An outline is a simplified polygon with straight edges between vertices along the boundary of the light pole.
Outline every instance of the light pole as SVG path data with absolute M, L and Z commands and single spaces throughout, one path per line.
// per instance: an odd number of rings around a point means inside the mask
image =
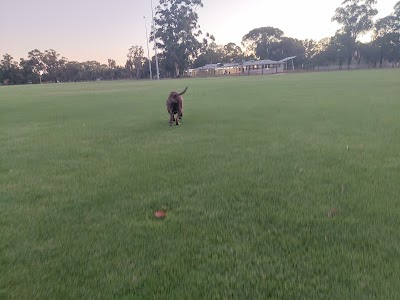
M 149 42 L 147 28 L 146 18 L 145 16 L 143 17 L 145 21 L 146 34 L 147 48 L 148 56 L 149 66 L 150 80 L 152 80 L 153 79 L 152 72 L 150 56 L 149 47 Z
M 155 22 L 154 17 L 153 4 L 152 0 L 151 1 L 151 8 L 152 12 L 153 26 L 152 25 L 153 31 L 154 46 L 155 54 L 156 64 L 157 80 L 159 80 L 159 67 L 158 62 L 157 47 L 155 33 Z

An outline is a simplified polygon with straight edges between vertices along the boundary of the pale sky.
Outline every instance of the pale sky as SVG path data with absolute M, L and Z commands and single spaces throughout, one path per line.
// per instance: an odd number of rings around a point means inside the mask
M 26 58 L 28 52 L 34 49 L 38 49 L 43 52 L 48 49 L 53 49 L 70 60 L 76 60 L 81 62 L 89 60 L 96 60 L 102 63 L 107 63 L 108 58 L 114 59 L 120 65 L 124 65 L 129 47 L 133 45 L 142 45 L 147 53 L 146 42 L 145 25 L 143 15 L 147 17 L 148 30 L 150 29 L 151 13 L 150 0 L 4 0 L 0 0 L 0 56 L 9 52 L 17 62 L 21 57 Z M 330 21 L 336 8 L 340 6 L 343 0 L 203 0 L 204 7 L 198 9 L 199 23 L 204 33 L 209 32 L 215 36 L 217 44 L 225 44 L 229 42 L 234 42 L 240 45 L 241 38 L 253 28 L 268 26 L 276 27 L 284 31 L 286 36 L 301 39 L 307 38 L 316 40 L 334 35 L 339 25 Z M 394 5 L 400 0 L 378 0 L 377 8 L 379 12 L 378 19 L 392 13 Z M 159 0 L 153 0 L 155 7 Z

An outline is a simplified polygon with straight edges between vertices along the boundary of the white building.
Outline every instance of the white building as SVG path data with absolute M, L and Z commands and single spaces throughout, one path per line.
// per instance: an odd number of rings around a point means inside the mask
M 214 76 L 244 75 L 255 75 L 274 74 L 286 72 L 289 69 L 293 69 L 294 67 L 293 60 L 295 56 L 283 59 L 279 61 L 267 60 L 257 60 L 245 61 L 242 63 L 226 63 L 208 64 L 202 67 L 197 68 L 189 70 L 189 76 L 197 76 L 201 77 Z M 288 62 L 292 62 L 289 67 Z

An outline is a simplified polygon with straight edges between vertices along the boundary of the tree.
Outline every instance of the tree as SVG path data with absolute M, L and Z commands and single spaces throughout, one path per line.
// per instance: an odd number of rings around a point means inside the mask
M 0 72 L 1 74 L 0 83 L 4 82 L 8 84 L 9 83 L 15 84 L 22 83 L 23 81 L 22 75 L 19 68 L 18 63 L 13 60 L 14 58 L 10 55 L 6 53 L 7 54 L 4 54 L 0 64 Z
M 51 49 L 50 50 L 46 50 L 42 57 L 43 62 L 45 65 L 47 74 L 46 75 L 47 78 L 51 81 L 56 82 L 58 81 L 58 77 L 61 77 L 61 70 L 63 66 L 64 66 L 66 62 L 66 58 L 64 57 L 63 56 L 60 60 L 60 54 L 55 51 L 55 50 Z
M 394 7 L 393 13 L 385 17 L 378 20 L 375 25 L 375 32 L 373 44 L 379 48 L 379 58 L 380 64 L 382 67 L 383 59 L 393 63 L 397 63 L 400 59 L 400 0 Z
M 17 65 L 18 64 L 14 61 L 13 60 L 14 58 L 10 55 L 6 53 L 7 54 L 3 55 L 3 59 L 1 61 L 1 66 L 4 71 L 9 70 L 16 67 Z
M 321 39 L 316 45 L 315 50 L 315 54 L 313 57 L 313 63 L 317 66 L 326 66 L 330 64 L 335 63 L 337 62 L 338 52 L 338 51 L 334 45 L 335 44 L 334 39 L 333 37 L 326 37 L 328 38 Z
M 400 1 L 396 3 L 394 7 L 394 12 L 393 14 L 398 17 L 400 17 Z
M 349 34 L 345 33 L 341 34 L 339 32 L 335 34 L 331 40 L 331 42 L 330 46 L 333 52 L 336 53 L 336 61 L 339 65 L 339 67 L 341 70 L 343 65 L 347 60 L 348 68 L 354 56 L 358 57 L 357 56 L 356 48 L 356 44 L 353 40 Z
M 237 62 L 241 62 L 244 58 L 244 54 L 242 48 L 234 43 L 230 42 L 223 47 L 224 55 L 224 62 L 231 62 L 229 63 Z
M 33 50 L 28 53 L 28 57 L 27 66 L 30 67 L 33 73 L 36 74 L 39 79 L 39 82 L 41 85 L 42 81 L 42 75 L 46 73 L 47 72 L 46 67 L 46 65 L 43 60 L 44 54 L 37 49 Z
M 128 55 L 127 53 L 128 61 L 129 61 L 128 66 L 135 69 L 136 73 L 136 79 L 140 79 L 140 73 L 146 60 L 144 56 L 144 52 L 143 47 L 139 46 L 132 46 L 129 50 Z
M 64 81 L 72 82 L 81 81 L 83 80 L 82 67 L 81 63 L 80 63 L 76 61 L 69 61 L 71 62 L 67 62 L 63 68 L 63 72 Z
M 161 78 L 167 77 L 166 76 L 167 73 L 166 68 L 165 57 L 163 53 L 160 55 L 158 57 L 158 63 L 159 69 L 158 69 L 160 77 Z M 152 74 L 157 74 L 156 59 L 155 54 L 153 57 L 152 55 L 151 62 Z
M 24 84 L 25 83 L 33 83 L 36 79 L 37 78 L 36 74 L 34 74 L 31 66 L 31 62 L 25 59 L 21 58 L 20 61 L 19 65 L 21 69 L 21 72 Z
M 116 61 L 112 59 L 108 59 L 108 65 L 104 66 L 102 64 L 102 72 L 103 76 L 107 79 L 109 79 L 113 80 L 117 72 L 117 70 Z
M 224 59 L 225 55 L 224 56 L 223 46 L 219 45 L 218 45 L 214 42 L 208 46 L 207 50 L 200 54 L 193 63 L 194 68 L 198 67 L 203 66 L 206 64 L 210 64 L 221 63 L 225 61 Z
M 82 73 L 82 80 L 87 81 L 93 81 L 102 78 L 102 66 L 99 62 L 95 61 L 87 61 L 83 63 L 81 63 Z M 107 69 L 107 65 L 103 65 L 106 67 Z
M 252 30 L 242 37 L 242 43 L 246 48 L 249 53 L 254 53 L 257 57 L 261 57 L 263 49 L 267 48 L 271 44 L 282 41 L 281 40 L 284 35 L 284 32 L 278 28 L 270 27 L 261 27 Z
M 125 64 L 125 68 L 128 75 L 128 78 L 132 78 L 132 72 L 134 68 L 133 62 L 129 59 L 128 59 Z
M 302 41 L 293 38 L 283 37 L 278 41 L 266 42 L 262 42 L 256 46 L 256 54 L 259 58 L 264 59 L 279 60 L 291 56 L 296 56 L 297 61 L 304 61 L 305 57 L 305 49 Z
M 116 67 L 116 61 L 112 59 L 108 59 L 108 68 L 111 69 L 115 69 Z
M 388 16 L 387 16 L 378 20 L 377 21 L 375 25 L 375 36 L 377 37 L 381 37 L 387 34 L 393 33 L 400 32 L 400 16 L 397 16 L 393 14 Z
M 370 66 L 375 68 L 380 60 L 381 56 L 381 52 L 380 47 L 376 44 L 375 40 L 371 42 L 366 44 L 361 44 L 359 48 L 360 54 L 365 62 L 367 64 Z
M 356 39 L 362 34 L 370 30 L 373 26 L 373 18 L 378 12 L 374 7 L 377 1 L 378 0 L 344 0 L 341 7 L 339 7 L 335 10 L 335 14 L 332 18 L 332 21 L 335 21 L 342 25 L 342 27 L 338 33 L 346 37 L 347 47 L 347 64 L 349 69 L 351 63 L 356 46 Z
M 215 42 L 215 38 L 212 34 L 207 33 L 202 42 L 198 57 L 194 60 L 193 64 L 192 64 L 194 68 L 200 67 L 209 64 L 222 63 L 225 59 L 225 54 L 223 45 L 219 45 Z
M 201 34 L 200 26 L 198 24 L 198 15 L 196 11 L 196 7 L 203 7 L 202 0 L 160 0 L 160 5 L 157 7 L 155 20 L 156 28 L 153 28 L 153 33 L 155 30 L 156 42 L 156 46 L 163 50 L 163 54 L 165 63 L 166 71 L 177 76 L 183 71 L 187 69 L 193 59 L 197 57 L 201 44 L 197 39 Z M 152 41 L 153 37 L 149 39 Z
M 303 41 L 303 43 L 305 54 L 305 59 L 303 65 L 303 67 L 308 68 L 312 68 L 313 66 L 313 60 L 317 53 L 317 42 L 311 39 L 307 39 Z

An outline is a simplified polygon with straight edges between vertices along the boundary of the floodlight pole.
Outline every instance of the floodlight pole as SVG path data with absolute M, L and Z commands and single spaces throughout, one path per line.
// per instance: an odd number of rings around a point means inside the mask
M 155 32 L 155 23 L 153 7 L 153 1 L 151 0 L 151 7 L 153 23 L 153 34 L 154 44 L 155 56 L 156 64 L 157 80 L 159 80 L 160 79 L 159 74 L 159 68 L 158 61 L 157 48 Z
M 148 58 L 149 64 L 149 68 L 150 80 L 152 80 L 153 79 L 152 72 L 150 56 L 149 47 L 149 42 L 147 28 L 146 18 L 145 16 L 143 17 L 145 21 L 146 34 L 147 46 Z

